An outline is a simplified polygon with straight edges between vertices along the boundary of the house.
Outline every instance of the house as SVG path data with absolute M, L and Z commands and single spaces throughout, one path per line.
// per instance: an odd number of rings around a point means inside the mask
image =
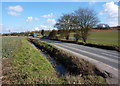
M 98 26 L 97 24 L 97 29 L 110 29 L 109 25 L 107 24 L 99 24 Z

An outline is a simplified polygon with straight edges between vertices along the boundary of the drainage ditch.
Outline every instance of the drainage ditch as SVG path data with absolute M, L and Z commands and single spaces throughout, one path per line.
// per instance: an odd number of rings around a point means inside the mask
M 39 50 L 40 50 L 40 54 L 42 54 L 45 58 L 46 56 L 46 59 L 50 62 L 57 72 L 58 77 L 61 76 L 68 75 L 68 72 L 66 68 L 61 64 L 51 57 L 45 52 L 43 52 L 43 51 L 39 49 L 32 43 L 32 46 L 38 49 Z

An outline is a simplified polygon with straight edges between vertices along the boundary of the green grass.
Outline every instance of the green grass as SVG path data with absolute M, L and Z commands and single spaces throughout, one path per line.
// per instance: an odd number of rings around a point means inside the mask
M 40 54 L 40 52 L 29 43 L 28 42 L 25 38 L 21 38 L 23 39 L 20 39 L 21 43 L 21 45 L 20 49 L 16 52 L 15 53 L 13 56 L 13 58 L 10 63 L 12 70 L 10 71 L 5 75 L 3 76 L 6 78 L 3 78 L 3 83 L 6 84 L 51 84 L 49 83 L 59 84 L 63 82 L 62 79 L 58 79 L 56 75 L 56 71 L 55 70 L 50 63 L 44 56 Z M 17 39 L 13 39 L 11 40 L 15 40 Z M 10 44 L 9 42 L 8 44 Z
M 94 32 L 89 32 L 89 37 L 88 35 L 87 43 L 98 44 L 106 45 L 111 46 L 119 46 L 118 43 L 118 33 L 120 32 L 116 31 L 102 31 L 96 32 L 98 31 Z M 72 33 L 74 32 L 70 33 L 70 37 L 74 37 L 74 33 Z M 82 40 L 79 40 L 79 42 L 82 42 Z M 72 40 L 74 39 L 69 39 Z
M 91 43 L 96 44 L 100 44 L 109 45 L 118 46 L 118 31 L 101 31 L 99 32 L 90 32 L 90 34 L 88 38 L 88 42 Z
M 12 57 L 15 52 L 21 47 L 21 38 L 23 37 L 2 37 L 2 55 L 3 59 L 5 57 Z
M 100 76 L 95 76 L 87 75 L 83 77 L 79 76 L 81 75 L 75 76 L 67 76 L 57 77 L 55 69 L 53 68 L 51 64 L 44 56 L 40 54 L 39 50 L 32 46 L 26 39 L 27 38 L 21 37 L 3 37 L 3 40 L 5 41 L 2 42 L 4 46 L 3 48 L 5 56 L 7 57 L 11 57 L 12 59 L 10 59 L 9 64 L 9 66 L 4 66 L 5 70 L 6 68 L 6 73 L 4 73 L 2 81 L 3 84 L 83 84 L 92 83 L 93 84 L 97 83 L 102 84 L 106 84 L 106 80 Z M 6 58 L 5 60 L 9 59 L 10 58 Z M 13 51 L 11 55 L 11 53 L 10 51 Z M 10 56 L 12 55 L 12 57 Z
M 95 66 L 87 61 L 84 60 L 76 57 L 72 56 L 73 55 L 69 53 L 59 49 L 60 48 L 55 47 L 55 46 L 43 41 L 35 39 L 29 39 L 29 41 L 31 41 L 41 49 L 45 51 L 50 55 L 53 55 L 56 60 L 58 61 L 58 60 L 62 62 L 59 62 L 65 66 L 65 67 L 69 68 L 69 72 L 71 70 L 75 70 L 76 72 L 80 72 L 81 70 L 81 73 L 75 76 L 71 75 L 69 75 L 61 77 L 59 77 L 63 79 L 67 82 L 64 83 L 71 84 L 106 84 L 106 80 L 102 77 L 101 76 L 96 74 L 94 68 L 95 70 Z M 75 67 L 75 68 L 73 67 L 74 65 Z M 73 71 L 72 73 L 74 74 Z M 53 53 L 54 51 L 54 55 Z M 78 66 L 75 66 L 76 65 Z M 86 75 L 87 74 L 89 75 Z M 81 76 L 82 75 L 84 76 Z

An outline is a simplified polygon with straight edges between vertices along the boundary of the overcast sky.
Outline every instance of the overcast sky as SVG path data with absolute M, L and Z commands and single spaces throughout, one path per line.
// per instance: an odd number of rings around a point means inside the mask
M 98 2 L 99 0 L 96 3 L 96 0 L 92 0 L 92 2 L 89 2 L 86 0 L 86 2 L 82 2 L 82 0 L 70 0 L 73 2 L 65 2 L 68 0 L 64 0 L 64 2 L 43 2 L 38 2 L 38 0 L 34 0 L 35 1 L 33 2 L 29 2 L 33 0 L 29 0 L 27 3 L 28 0 L 24 0 L 26 2 L 22 2 L 23 0 L 12 0 L 10 1 L 12 2 L 7 2 L 10 0 L 1 0 L 4 1 L 0 3 L 0 6 L 2 6 L 2 10 L 1 8 L 0 11 L 2 14 L 2 15 L 0 13 L 0 17 L 2 16 L 2 21 L 0 21 L 0 28 L 2 28 L 2 32 L 10 32 L 8 31 L 14 32 L 18 32 L 29 31 L 45 29 L 46 30 L 51 29 L 51 30 L 55 28 L 53 27 L 59 17 L 66 13 L 70 13 L 80 8 L 81 7 L 88 7 L 94 9 L 98 14 L 98 18 L 100 19 L 100 23 L 104 23 L 109 25 L 112 26 L 117 26 L 118 24 L 118 4 L 117 0 L 115 1 L 110 0 L 106 0 L 106 2 Z M 50 1 L 55 1 L 53 0 L 48 0 Z M 22 1 L 20 2 L 16 2 L 17 1 Z M 48 1 L 47 0 L 43 0 L 46 1 Z M 14 2 L 11 1 L 16 1 Z M 75 2 L 78 1 L 80 2 Z M 57 1 L 59 0 L 55 0 Z M 0 32 L 1 34 L 1 30 Z

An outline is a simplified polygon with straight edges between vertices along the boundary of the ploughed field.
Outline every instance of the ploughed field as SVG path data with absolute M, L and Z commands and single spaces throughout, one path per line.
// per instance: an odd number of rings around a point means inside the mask
M 105 84 L 107 83 L 105 79 L 101 76 L 97 75 L 89 75 L 91 74 L 85 75 L 71 75 L 57 76 L 57 72 L 53 66 L 40 52 L 37 48 L 32 46 L 32 45 L 28 40 L 28 38 L 24 37 L 3 37 L 2 40 L 2 68 L 3 72 L 2 81 L 3 84 Z M 86 64 L 84 60 L 80 60 L 82 61 L 84 61 L 80 63 L 84 65 Z M 42 42 L 37 42 L 40 43 L 44 43 Z M 49 45 L 47 44 L 45 43 L 45 45 Z M 84 68 L 88 70 L 90 69 Z M 63 57 L 62 55 L 61 59 Z M 88 67 L 86 66 L 85 66 L 83 67 Z

